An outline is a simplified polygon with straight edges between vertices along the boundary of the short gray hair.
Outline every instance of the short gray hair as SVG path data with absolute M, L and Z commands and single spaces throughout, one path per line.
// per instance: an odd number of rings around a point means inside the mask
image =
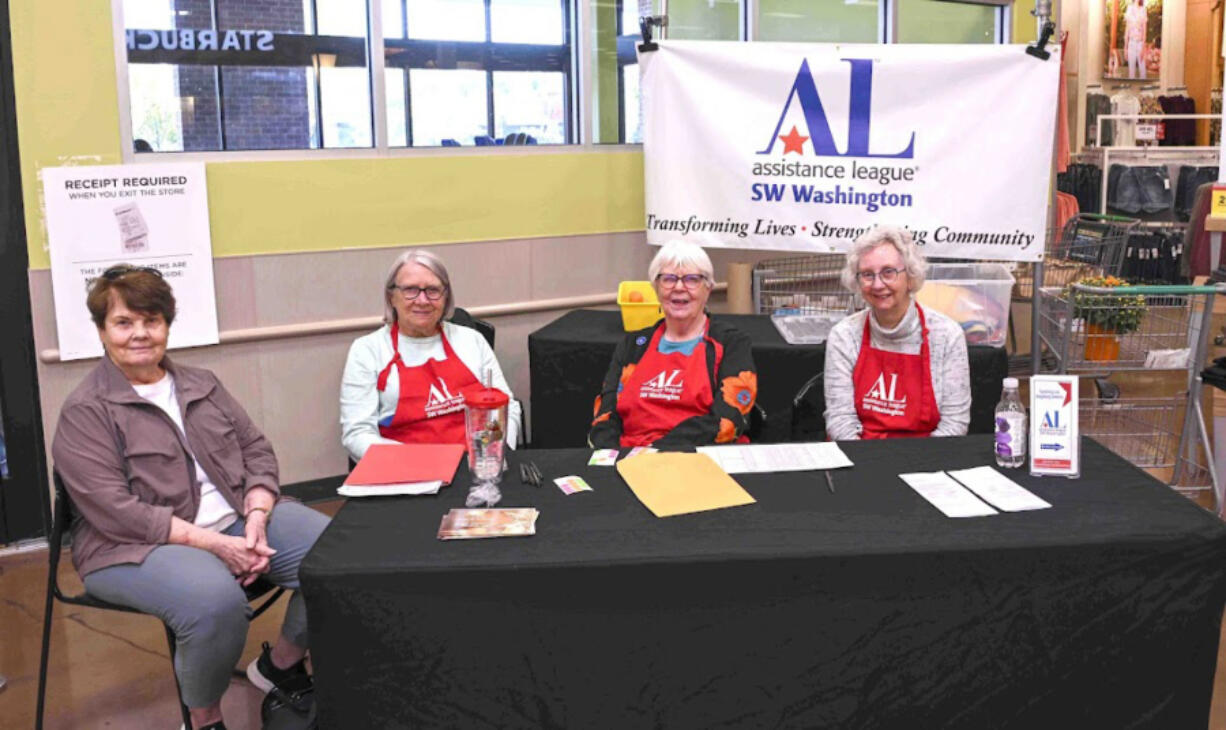
M 902 257 L 909 284 L 909 292 L 914 293 L 922 287 L 926 278 L 927 265 L 924 257 L 915 243 L 912 234 L 903 227 L 881 225 L 872 228 L 856 239 L 846 256 L 846 264 L 840 276 L 842 286 L 852 292 L 859 295 L 860 289 L 857 276 L 860 259 L 866 253 L 882 245 L 891 244 Z
M 648 274 L 649 280 L 654 282 L 662 269 L 669 265 L 680 268 L 695 268 L 702 274 L 708 289 L 713 288 L 715 282 L 713 266 L 711 261 L 704 249 L 694 243 L 677 239 L 664 244 L 657 253 L 649 265 Z
M 388 271 L 384 289 L 384 321 L 388 324 L 396 323 L 396 312 L 392 304 L 392 293 L 396 285 L 396 278 L 401 268 L 408 264 L 417 264 L 423 266 L 437 277 L 445 288 L 443 320 L 450 318 L 454 312 L 455 300 L 448 272 L 442 261 L 437 255 L 425 250 L 411 249 L 400 254 L 394 261 Z

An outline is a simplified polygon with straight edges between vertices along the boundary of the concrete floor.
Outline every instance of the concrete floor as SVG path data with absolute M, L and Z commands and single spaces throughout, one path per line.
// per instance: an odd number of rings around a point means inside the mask
M 181 726 L 162 624 L 153 618 L 56 604 L 53 621 L 46 720 L 48 729 L 105 728 L 172 730 Z M 0 558 L 0 673 L 8 678 L 8 686 L 0 692 L 0 730 L 28 729 L 34 725 L 46 564 L 46 552 L 40 551 Z M 230 730 L 258 730 L 261 695 L 244 680 L 233 680 L 222 704 Z M 245 667 L 259 652 L 260 642 L 275 638 L 285 607 L 284 598 L 251 626 L 241 665 Z M 1226 730 L 1226 650 L 1220 648 L 1209 728 Z M 80 591 L 80 583 L 66 555 L 60 566 L 60 584 L 65 590 Z M 313 505 L 330 515 L 339 508 L 340 500 Z M 1226 633 L 1220 645 L 1226 649 Z

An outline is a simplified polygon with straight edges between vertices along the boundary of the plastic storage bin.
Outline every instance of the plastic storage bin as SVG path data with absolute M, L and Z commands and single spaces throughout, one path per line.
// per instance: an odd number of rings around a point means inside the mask
M 925 284 L 916 296 L 919 303 L 926 308 L 934 309 L 950 317 L 962 326 L 968 344 L 1003 347 L 1007 340 L 1011 295 L 1015 280 L 1008 265 L 997 263 L 930 263 Z
M 645 328 L 654 324 L 663 316 L 656 293 L 650 281 L 624 281 L 619 284 L 617 301 L 621 311 L 624 330 L 628 332 Z M 633 291 L 642 295 L 642 301 L 638 302 L 629 300 L 629 296 Z

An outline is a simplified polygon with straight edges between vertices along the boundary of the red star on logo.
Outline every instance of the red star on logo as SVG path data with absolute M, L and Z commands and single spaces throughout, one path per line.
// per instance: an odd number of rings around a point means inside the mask
M 793 126 L 788 135 L 780 135 L 779 139 L 784 142 L 785 148 L 783 154 L 794 152 L 798 154 L 803 154 L 803 144 L 810 138 L 798 134 L 796 126 Z

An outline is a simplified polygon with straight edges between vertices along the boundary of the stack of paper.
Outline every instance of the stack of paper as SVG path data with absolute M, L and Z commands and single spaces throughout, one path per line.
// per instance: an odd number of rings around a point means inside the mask
M 728 474 L 821 470 L 852 467 L 853 464 L 835 442 L 812 442 L 804 443 L 753 445 L 738 445 L 699 447 L 697 451 L 708 456 Z
M 450 483 L 464 453 L 464 446 L 459 444 L 373 444 L 337 492 L 343 496 L 350 497 L 435 494 L 443 485 Z
M 957 518 L 998 514 L 997 509 L 1008 512 L 1050 508 L 1051 504 L 1040 498 L 988 465 L 976 468 L 946 472 L 916 473 L 901 474 L 900 478 L 931 504 L 947 516 Z
M 438 533 L 438 540 L 475 539 L 499 537 L 528 536 L 535 534 L 535 524 L 540 512 L 533 508 L 511 508 L 509 509 L 451 509 L 442 519 Z

